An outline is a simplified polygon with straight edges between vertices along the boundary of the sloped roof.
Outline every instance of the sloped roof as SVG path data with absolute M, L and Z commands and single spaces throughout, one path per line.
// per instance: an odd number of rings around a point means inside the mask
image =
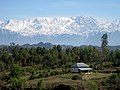
M 76 63 L 70 67 L 75 68 L 89 68 L 89 65 L 88 65 L 84 63 Z
M 88 70 L 92 70 L 92 68 L 77 68 L 80 69 L 82 71 Z

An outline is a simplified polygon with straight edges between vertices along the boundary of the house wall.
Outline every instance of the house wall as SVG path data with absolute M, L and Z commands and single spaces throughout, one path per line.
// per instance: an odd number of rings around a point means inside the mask
M 71 71 L 73 73 L 78 73 L 79 72 L 78 68 L 72 68 Z

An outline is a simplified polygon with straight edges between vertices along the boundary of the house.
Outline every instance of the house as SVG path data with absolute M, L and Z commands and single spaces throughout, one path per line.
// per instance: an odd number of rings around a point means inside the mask
M 87 74 L 91 73 L 92 69 L 93 68 L 88 67 L 90 66 L 84 63 L 76 63 L 72 65 L 71 66 L 72 70 L 70 71 L 73 73 L 80 73 L 78 72 L 85 73 L 89 73 Z

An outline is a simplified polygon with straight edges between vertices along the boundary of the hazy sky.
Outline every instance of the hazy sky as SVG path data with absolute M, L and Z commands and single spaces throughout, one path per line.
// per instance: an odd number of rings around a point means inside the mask
M 58 16 L 58 17 L 65 16 L 79 16 L 83 15 L 84 16 L 93 16 L 98 18 L 107 19 L 115 19 L 120 18 L 120 0 L 0 0 L 0 19 L 4 20 L 13 19 L 22 19 L 29 18 L 40 17 L 53 16 L 51 17 Z

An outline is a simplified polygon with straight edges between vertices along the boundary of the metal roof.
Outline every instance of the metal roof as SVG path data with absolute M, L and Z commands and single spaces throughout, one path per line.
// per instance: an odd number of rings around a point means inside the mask
M 92 70 L 92 68 L 77 68 L 80 69 L 82 71 L 88 70 Z
M 89 65 L 88 65 L 84 63 L 76 63 L 70 67 L 77 68 L 89 68 Z

